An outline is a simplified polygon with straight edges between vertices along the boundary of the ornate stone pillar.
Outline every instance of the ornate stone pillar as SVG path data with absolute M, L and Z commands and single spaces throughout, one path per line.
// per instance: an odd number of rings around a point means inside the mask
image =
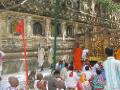
M 95 14 L 95 8 L 96 0 L 92 0 L 91 3 L 91 14 Z
M 48 17 L 46 20 L 45 32 L 47 40 L 47 43 L 49 43 L 49 38 L 51 35 L 50 27 L 51 21 Z
M 66 34 L 66 26 L 65 28 L 66 22 L 64 20 L 61 24 L 62 32 L 63 42 L 65 40 Z
M 31 37 L 33 35 L 32 30 L 32 25 L 31 24 L 32 18 L 33 17 L 29 16 L 25 19 L 25 32 L 27 37 Z
M 7 29 L 6 18 L 2 16 L 0 16 L 0 41 L 1 45 L 0 43 L 0 49 L 2 46 L 2 39 L 6 37 L 8 34 L 7 33 Z
M 78 23 L 75 23 L 74 35 L 77 34 L 78 30 Z
M 7 30 L 7 25 L 6 18 L 4 17 L 0 17 L 0 37 L 5 36 L 6 36 Z

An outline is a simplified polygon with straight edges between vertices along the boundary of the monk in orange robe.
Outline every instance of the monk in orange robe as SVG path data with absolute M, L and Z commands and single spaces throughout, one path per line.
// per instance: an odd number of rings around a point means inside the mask
M 75 70 L 82 70 L 82 63 L 81 59 L 82 55 L 82 48 L 78 48 L 78 47 L 74 49 L 73 61 L 73 65 Z
M 120 60 L 120 45 L 116 53 L 116 59 L 119 60 Z

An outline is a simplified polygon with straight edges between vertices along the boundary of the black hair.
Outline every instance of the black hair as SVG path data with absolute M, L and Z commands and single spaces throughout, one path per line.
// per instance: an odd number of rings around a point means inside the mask
M 55 70 L 54 73 L 54 75 L 60 74 L 60 71 L 59 70 Z
M 69 70 L 72 70 L 70 71 L 74 70 L 74 68 L 71 64 L 71 66 L 69 66 Z
M 65 67 L 68 67 L 68 63 L 65 63 Z
M 99 69 L 96 69 L 97 76 L 98 75 L 99 75 L 103 72 Z
M 113 48 L 111 47 L 107 47 L 106 49 L 105 47 L 105 52 L 107 56 L 113 56 Z
M 89 70 L 89 66 L 87 65 L 85 68 L 86 72 L 87 71 Z

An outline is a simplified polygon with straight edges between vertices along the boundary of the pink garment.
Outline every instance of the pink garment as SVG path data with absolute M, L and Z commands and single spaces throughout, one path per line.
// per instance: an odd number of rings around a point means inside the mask
M 81 82 L 79 81 L 78 80 L 77 86 L 77 90 L 83 90 L 83 86 Z

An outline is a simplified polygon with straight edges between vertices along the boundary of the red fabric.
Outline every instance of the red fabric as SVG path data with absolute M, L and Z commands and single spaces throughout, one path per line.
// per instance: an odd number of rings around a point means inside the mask
M 73 77 L 73 70 L 69 75 L 69 77 Z
M 81 82 L 79 81 L 78 80 L 77 86 L 77 90 L 83 90 L 83 86 Z
M 18 32 L 19 33 L 24 31 L 24 24 L 21 18 L 20 20 L 17 27 L 16 32 Z
M 27 58 L 26 53 L 26 43 L 24 33 L 24 23 L 21 18 L 20 20 L 17 27 L 16 32 L 21 33 L 22 33 L 22 37 L 24 46 L 24 61 L 26 68 L 26 90 L 28 90 L 28 68 L 29 68 L 27 63 L 27 59 L 25 58 Z
M 82 54 L 82 49 L 80 48 L 75 48 L 74 51 L 73 61 L 73 65 L 75 70 L 82 70 L 82 64 L 81 60 Z

